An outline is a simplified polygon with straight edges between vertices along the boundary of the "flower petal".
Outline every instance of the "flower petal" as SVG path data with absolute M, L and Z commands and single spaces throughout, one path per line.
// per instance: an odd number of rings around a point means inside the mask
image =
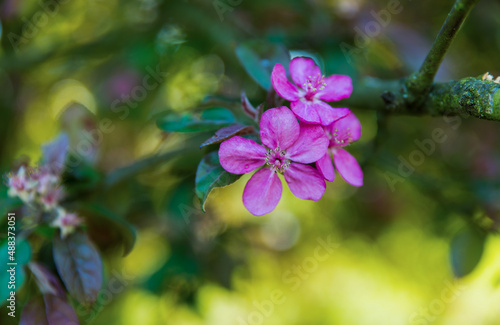
M 282 151 L 288 149 L 298 138 L 300 130 L 299 124 L 294 114 L 285 106 L 281 106 L 281 107 L 269 109 L 262 114 L 260 125 L 261 130 L 260 132 L 262 143 L 270 149 L 274 149 L 279 146 Z
M 329 141 L 322 127 L 318 125 L 304 124 L 300 124 L 300 134 L 296 142 L 287 150 L 286 157 L 296 162 L 308 164 L 318 160 L 325 155 L 328 147 Z
M 285 179 L 292 193 L 297 197 L 301 199 L 318 201 L 323 195 L 326 188 L 326 184 L 322 175 L 314 168 L 308 165 L 297 163 L 292 163 L 284 174 Z
M 331 146 L 340 147 L 345 146 L 353 142 L 358 140 L 361 136 L 361 131 L 362 127 L 358 119 L 354 113 L 350 112 L 349 114 L 331 124 L 328 128 L 331 133 L 337 135 L 332 138 Z
M 316 124 L 320 124 L 320 118 L 316 110 L 313 106 L 311 101 L 302 100 L 299 100 L 291 102 L 291 109 L 296 116 L 302 121 L 306 123 Z
M 342 99 L 347 98 L 351 95 L 353 87 L 351 78 L 346 75 L 332 75 L 327 78 L 323 78 L 326 84 L 325 88 L 316 93 L 315 97 L 326 101 L 337 101 Z
M 313 59 L 305 57 L 297 57 L 292 59 L 289 66 L 291 77 L 295 84 L 304 89 L 306 88 L 304 84 L 307 83 L 308 77 L 317 77 L 321 76 L 321 71 L 319 67 L 315 63 Z
M 299 92 L 296 86 L 291 83 L 288 79 L 286 75 L 286 71 L 282 64 L 277 63 L 274 67 L 272 72 L 271 77 L 272 84 L 276 92 L 283 98 L 290 101 L 296 101 L 299 97 Z
M 235 136 L 221 143 L 219 150 L 219 159 L 222 167 L 227 171 L 234 174 L 241 174 L 248 173 L 265 164 L 266 150 L 264 147 L 251 140 L 243 138 L 239 136 Z
M 257 216 L 263 215 L 273 211 L 279 202 L 282 192 L 282 185 L 280 180 L 276 173 L 267 168 L 262 168 L 252 176 L 246 185 L 243 194 L 243 203 L 250 213 Z
M 333 157 L 335 165 L 339 173 L 344 179 L 345 181 L 354 186 L 358 187 L 363 185 L 363 173 L 356 159 L 352 155 L 342 148 L 336 148 L 333 152 Z
M 314 100 L 312 105 L 316 111 L 318 115 L 320 120 L 320 124 L 326 126 L 348 115 L 351 111 L 347 108 L 333 108 L 328 104 L 320 100 Z
M 326 153 L 322 158 L 317 161 L 316 162 L 316 167 L 320 173 L 324 176 L 325 179 L 331 182 L 333 182 L 335 178 L 335 173 L 333 164 L 332 159 L 328 153 Z

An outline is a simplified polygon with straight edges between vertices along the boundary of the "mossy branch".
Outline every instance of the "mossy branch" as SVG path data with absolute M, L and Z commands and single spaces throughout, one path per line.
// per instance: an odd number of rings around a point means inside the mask
M 390 114 L 429 115 L 433 116 L 446 115 L 469 115 L 483 119 L 500 121 L 500 84 L 480 78 L 469 78 L 443 83 L 435 83 L 431 85 L 430 92 L 426 95 L 422 104 L 417 107 L 409 106 L 407 99 L 408 95 L 404 79 L 397 81 L 386 81 L 368 77 L 357 82 L 352 96 L 343 102 L 346 106 L 354 108 L 375 110 Z

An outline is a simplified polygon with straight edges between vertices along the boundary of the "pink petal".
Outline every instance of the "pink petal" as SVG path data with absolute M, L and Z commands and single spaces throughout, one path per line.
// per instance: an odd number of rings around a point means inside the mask
M 337 134 L 332 139 L 331 146 L 344 146 L 358 140 L 361 136 L 361 131 L 362 127 L 358 119 L 351 111 L 348 115 L 334 122 L 332 125 L 328 126 L 329 131 L 333 134 Z M 339 143 L 343 140 L 343 143 Z
M 248 173 L 265 164 L 266 149 L 260 145 L 251 140 L 243 138 L 239 136 L 235 136 L 221 143 L 219 150 L 219 159 L 222 167 L 227 171 L 234 174 L 241 174 Z
M 312 106 L 316 111 L 320 119 L 320 124 L 326 126 L 348 115 L 351 111 L 347 108 L 333 108 L 328 104 L 322 101 L 318 100 L 314 100 Z
M 341 148 L 337 148 L 333 150 L 333 157 L 335 165 L 339 173 L 344 179 L 345 181 L 354 186 L 358 187 L 363 185 L 363 173 L 356 159 L 349 153 L 345 150 Z
M 322 175 L 314 168 L 308 165 L 297 163 L 292 163 L 284 173 L 285 179 L 292 193 L 297 197 L 301 199 L 318 201 L 324 193 L 326 188 L 326 184 Z
M 317 161 L 316 162 L 316 167 L 320 173 L 324 176 L 325 179 L 331 182 L 333 182 L 335 178 L 335 173 L 333 164 L 332 159 L 328 153 L 326 153 L 322 158 Z
M 261 130 L 260 132 L 262 143 L 270 149 L 274 149 L 278 147 L 282 150 L 288 149 L 298 138 L 300 130 L 299 124 L 294 114 L 285 106 L 281 106 L 281 107 L 269 109 L 262 114 L 260 125 Z
M 304 100 L 299 100 L 291 102 L 291 109 L 298 119 L 306 123 L 315 124 L 320 124 L 320 118 L 316 110 L 312 106 L 312 102 Z
M 304 84 L 308 82 L 308 78 L 321 76 L 321 71 L 319 67 L 315 63 L 313 59 L 304 57 L 297 57 L 291 60 L 289 67 L 292 79 L 295 83 L 295 84 L 304 89 L 306 88 Z
M 351 78 L 346 75 L 332 75 L 327 78 L 323 79 L 326 84 L 325 88 L 316 93 L 315 97 L 326 101 L 337 101 L 342 99 L 347 98 L 351 95 L 353 87 Z
M 263 215 L 273 211 L 279 202 L 282 192 L 282 185 L 280 180 L 276 173 L 267 168 L 262 168 L 253 175 L 247 183 L 243 193 L 243 203 L 250 213 L 257 216 Z
M 308 124 L 300 124 L 300 134 L 296 142 L 287 150 L 286 157 L 296 162 L 307 164 L 312 163 L 318 160 L 323 156 L 324 156 L 328 148 L 329 140 L 321 126 Z
M 279 63 L 274 66 L 271 77 L 272 84 L 276 92 L 283 98 L 290 101 L 296 101 L 299 97 L 299 92 L 295 85 L 292 84 L 287 78 L 285 68 Z

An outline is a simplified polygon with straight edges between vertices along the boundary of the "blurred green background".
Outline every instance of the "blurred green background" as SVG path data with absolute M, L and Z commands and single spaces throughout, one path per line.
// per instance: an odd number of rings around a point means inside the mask
M 226 0 L 128 0 L 64 0 L 57 1 L 5 0 L 0 3 L 1 38 L 0 59 L 0 167 L 3 174 L 26 160 L 35 162 L 41 157 L 40 146 L 64 131 L 70 135 L 73 147 L 87 140 L 81 159 L 87 162 L 74 182 L 81 186 L 75 199 L 105 206 L 120 219 L 121 227 L 90 214 L 80 214 L 86 219 L 90 235 L 104 256 L 105 282 L 97 304 L 90 310 L 75 308 L 83 324 L 155 325 L 160 324 L 295 324 L 399 324 L 500 324 L 500 240 L 496 234 L 500 209 L 499 123 L 466 118 L 384 116 L 360 107 L 350 107 L 361 120 L 364 136 L 349 148 L 362 164 L 366 184 L 360 188 L 351 187 L 338 176 L 319 202 L 297 200 L 285 186 L 283 197 L 276 210 L 263 217 L 250 216 L 240 200 L 248 174 L 232 185 L 211 192 L 204 214 L 194 192 L 195 170 L 203 155 L 217 147 L 199 149 L 199 144 L 212 135 L 211 131 L 195 135 L 169 134 L 156 127 L 156 117 L 169 112 L 195 112 L 215 101 L 236 111 L 242 89 L 256 106 L 265 100 L 266 94 L 247 73 L 234 53 L 238 45 L 255 41 L 282 46 L 297 54 L 314 56 L 327 74 L 349 74 L 355 82 L 359 77 L 401 78 L 418 68 L 454 1 L 399 1 L 400 13 L 390 15 L 378 32 L 357 47 L 352 57 L 345 54 L 345 45 L 356 47 L 355 38 L 393 1 L 337 0 Z M 440 81 L 500 72 L 500 2 L 484 0 L 477 5 L 456 38 L 437 77 Z M 178 152 L 109 186 L 105 175 L 149 156 L 174 150 Z M 442 129 L 447 138 L 403 176 L 401 172 L 401 158 L 409 162 L 420 148 L 416 143 L 430 138 L 436 129 Z M 126 227 L 137 228 L 137 241 L 131 253 L 123 258 L 121 244 L 127 241 Z M 43 247 L 32 250 L 35 258 L 44 262 L 47 255 Z M 30 293 L 24 287 L 18 301 L 20 309 Z M 6 308 L 1 308 L 0 323 L 7 322 Z M 105 123 L 107 132 L 91 133 Z

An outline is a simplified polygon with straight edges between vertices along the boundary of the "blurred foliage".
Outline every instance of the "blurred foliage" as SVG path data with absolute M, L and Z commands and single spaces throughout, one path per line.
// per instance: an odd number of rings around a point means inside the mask
M 2 174 L 41 157 L 40 146 L 64 131 L 71 137 L 70 161 L 76 165 L 63 175 L 68 192 L 67 203 L 85 219 L 88 233 L 103 257 L 104 280 L 95 304 L 87 308 L 70 299 L 82 324 L 454 324 L 499 324 L 500 242 L 497 233 L 500 203 L 498 123 L 457 116 L 444 118 L 385 116 L 351 107 L 363 124 L 363 136 L 351 149 L 363 166 L 366 184 L 358 190 L 337 177 L 319 202 L 297 200 L 287 189 L 275 212 L 257 219 L 245 210 L 240 197 L 249 175 L 244 175 L 231 186 L 213 190 L 203 208 L 198 197 L 208 197 L 195 191 L 196 171 L 202 158 L 217 149 L 217 143 L 199 148 L 219 128 L 236 122 L 254 123 L 241 109 L 240 93 L 244 91 L 253 105 L 276 103 L 265 77 L 275 63 L 300 54 L 313 57 L 329 73 L 399 79 L 418 68 L 454 1 L 400 1 L 401 13 L 386 17 L 387 24 L 364 43 L 360 35 L 392 1 L 340 0 L 171 1 L 167 0 L 52 1 L 4 0 L 0 5 L 1 36 L 0 59 L 0 165 Z M 479 2 L 454 42 L 437 77 L 442 80 L 480 75 L 487 71 L 499 76 L 498 55 L 500 48 L 500 4 L 493 0 Z M 39 227 L 30 236 L 30 249 L 17 249 L 17 258 L 41 261 L 56 275 L 52 245 L 44 241 L 55 234 L 51 227 Z M 4 186 L 0 190 L 0 262 L 6 258 L 7 212 L 16 211 L 18 228 L 29 229 L 30 218 L 18 200 L 9 198 Z M 17 296 L 17 316 L 37 290 L 31 272 L 24 270 L 26 279 Z M 206 115 L 206 108 L 223 107 L 232 113 L 216 117 Z M 188 129 L 194 122 L 208 127 L 201 133 L 170 133 Z M 35 309 L 52 304 L 62 298 L 54 295 L 29 307 Z M 431 139 L 437 128 L 447 136 L 441 144 Z M 342 43 L 356 48 L 355 56 L 346 56 Z M 2 306 L 1 325 L 13 322 Z M 183 116 L 182 124 L 173 123 L 169 116 Z

